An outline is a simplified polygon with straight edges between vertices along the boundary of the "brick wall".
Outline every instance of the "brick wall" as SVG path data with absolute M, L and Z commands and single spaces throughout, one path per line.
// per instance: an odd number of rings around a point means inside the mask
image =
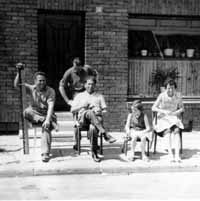
M 85 40 L 85 61 L 98 69 L 100 73 L 100 79 L 99 90 L 105 94 L 110 113 L 105 124 L 109 125 L 112 121 L 112 126 L 108 126 L 112 129 L 119 130 L 121 126 L 120 118 L 124 118 L 125 103 L 127 88 L 127 35 L 128 25 L 127 2 L 126 0 L 122 1 L 112 0 L 107 1 L 91 0 L 86 1 L 82 0 L 60 0 L 51 1 L 47 0 L 29 1 L 22 1 L 18 0 L 14 1 L 9 0 L 0 2 L 1 19 L 0 30 L 1 44 L 0 49 L 1 59 L 0 68 L 1 95 L 0 100 L 2 105 L 0 121 L 19 121 L 19 98 L 18 94 L 13 87 L 13 81 L 16 70 L 14 66 L 17 62 L 22 61 L 27 64 L 26 69 L 27 80 L 30 82 L 32 80 L 30 76 L 32 74 L 38 69 L 37 53 L 38 49 L 37 38 L 37 10 L 40 9 L 61 10 L 72 11 L 86 11 L 86 20 L 85 25 L 86 29 Z M 103 5 L 101 13 L 96 12 L 97 7 Z
M 105 122 L 108 127 L 112 130 L 119 130 L 124 126 L 121 120 L 125 118 L 125 112 L 126 108 L 125 106 L 127 91 L 128 66 L 127 49 L 127 39 L 128 21 L 127 6 L 126 1 L 119 1 L 105 1 L 101 13 L 96 13 L 95 7 L 90 7 L 90 10 L 86 14 L 85 54 L 85 59 L 86 63 L 90 64 L 96 68 L 100 73 L 100 79 L 101 81 L 99 87 L 100 91 L 104 94 L 108 105 L 109 114 Z
M 129 0 L 129 13 L 151 14 L 164 15 L 190 15 L 188 16 L 195 15 L 199 15 L 200 13 L 200 1 L 198 0 Z
M 14 90 L 13 85 L 13 81 L 16 71 L 15 64 L 20 61 L 24 61 L 27 65 L 27 72 L 33 72 L 37 67 L 37 12 L 36 7 L 37 5 L 35 1 L 24 1 L 20 0 L 16 1 L 8 0 L 1 0 L 0 3 L 0 90 L 1 94 L 0 99 L 0 111 L 1 109 L 0 118 L 0 122 L 13 122 L 18 121 L 19 117 L 19 98 L 18 93 Z M 26 78 L 29 79 L 29 77 Z
M 22 0 L 1 0 L 0 3 L 0 75 L 0 107 L 1 111 L 0 118 L 0 122 L 19 121 L 19 98 L 18 94 L 13 87 L 13 81 L 16 70 L 14 66 L 18 61 L 23 61 L 27 64 L 26 69 L 27 80 L 30 82 L 32 74 L 37 70 L 38 66 L 37 53 L 38 55 L 37 28 L 37 13 L 38 9 L 60 10 L 73 11 L 85 11 L 86 15 L 85 24 L 85 62 L 97 68 L 100 73 L 100 82 L 98 86 L 100 91 L 105 95 L 109 110 L 109 114 L 106 120 L 106 127 L 112 130 L 118 130 L 123 129 L 125 116 L 127 115 L 126 104 L 128 69 L 127 47 L 128 13 L 165 14 L 193 14 L 198 15 L 200 11 L 200 2 L 191 0 L 179 0 L 175 1 L 171 0 L 166 1 L 162 0 L 154 0 L 150 1 L 140 0 L 106 0 L 53 0 L 30 0 L 26 1 Z M 192 3 L 197 2 L 197 6 Z
M 86 11 L 85 24 L 85 63 L 93 66 L 99 71 L 100 77 L 100 83 L 98 84 L 98 88 L 105 96 L 109 111 L 105 121 L 105 126 L 112 130 L 120 130 L 123 126 L 121 119 L 125 118 L 127 86 L 128 68 L 127 47 L 128 14 L 127 10 L 128 0 L 119 1 L 115 0 L 102 1 L 104 0 L 82 1 L 63 1 L 65 0 L 51 2 L 53 1 L 44 0 L 42 1 L 38 1 L 38 8 L 43 9 L 59 9 L 79 11 Z

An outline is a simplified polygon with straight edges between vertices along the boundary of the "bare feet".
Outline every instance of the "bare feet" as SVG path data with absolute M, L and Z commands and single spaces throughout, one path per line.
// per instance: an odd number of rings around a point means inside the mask
M 150 161 L 148 157 L 145 155 L 144 156 L 143 154 L 142 159 L 144 162 L 149 162 Z
M 180 157 L 181 156 L 175 156 L 175 162 L 181 163 L 182 161 Z

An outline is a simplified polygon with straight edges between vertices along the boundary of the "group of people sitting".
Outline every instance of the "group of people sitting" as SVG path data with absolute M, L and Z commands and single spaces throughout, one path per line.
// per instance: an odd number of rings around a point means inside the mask
M 88 65 L 82 66 L 79 58 L 74 58 L 72 67 L 65 72 L 59 84 L 59 91 L 70 110 L 80 125 L 84 125 L 88 128 L 88 132 L 91 144 L 92 157 L 95 162 L 100 162 L 101 159 L 98 154 L 98 136 L 103 135 L 105 140 L 112 144 L 117 140 L 107 133 L 103 125 L 103 116 L 106 112 L 107 106 L 103 95 L 95 91 L 95 87 L 98 79 L 98 72 Z M 34 76 L 34 84 L 22 83 L 24 86 L 31 99 L 29 107 L 25 109 L 24 114 L 25 119 L 35 124 L 39 124 L 42 126 L 41 145 L 42 162 L 48 162 L 50 158 L 51 146 L 51 131 L 54 129 L 58 129 L 56 117 L 54 113 L 54 108 L 56 96 L 55 90 L 47 85 L 46 80 L 46 76 L 44 72 L 36 72 Z M 172 80 L 168 80 L 166 84 L 166 90 L 158 96 L 158 97 L 151 110 L 158 112 L 157 122 L 154 127 L 157 132 L 169 136 L 169 147 L 168 152 L 171 160 L 180 161 L 179 148 L 180 150 L 180 136 L 178 135 L 183 126 L 179 116 L 184 110 L 180 94 L 176 90 L 176 83 Z M 145 147 L 146 139 L 152 141 L 151 128 L 148 118 L 143 109 L 141 101 L 137 100 L 133 102 L 131 109 L 133 111 L 128 115 L 125 128 L 127 135 L 131 141 L 131 153 L 132 151 L 131 160 L 135 160 L 135 153 L 136 141 L 139 137 L 141 140 L 141 145 L 142 159 L 148 162 L 148 158 L 145 153 Z M 78 131 L 75 128 L 75 143 L 73 148 L 77 150 Z M 17 88 L 19 84 L 19 74 L 17 73 L 14 82 L 14 86 Z M 175 158 L 172 151 L 172 150 L 172 141 L 175 142 Z M 17 69 L 22 69 L 23 65 L 21 62 L 16 65 Z
M 83 67 L 82 66 L 79 58 L 74 58 L 73 62 L 73 66 L 66 71 L 63 76 L 59 84 L 59 89 L 60 93 L 73 114 L 74 118 L 76 118 L 80 125 L 88 126 L 88 136 L 91 140 L 92 148 L 92 157 L 96 162 L 100 162 L 100 159 L 97 153 L 98 145 L 98 135 L 102 135 L 107 142 L 113 143 L 117 140 L 107 133 L 103 125 L 103 116 L 106 112 L 107 107 L 103 95 L 95 91 L 95 88 L 98 77 L 98 73 L 94 69 L 87 65 Z M 54 107 L 56 98 L 56 94 L 54 89 L 48 86 L 46 82 L 46 76 L 44 72 L 36 72 L 34 75 L 34 84 L 22 83 L 24 86 L 28 95 L 30 96 L 30 106 L 24 110 L 24 118 L 31 122 L 33 124 L 38 124 L 42 126 L 41 145 L 41 152 L 43 162 L 48 162 L 50 158 L 51 146 L 51 132 L 53 129 L 58 130 L 56 115 L 54 113 Z M 18 72 L 15 78 L 14 83 L 15 88 L 17 88 L 19 84 L 19 74 Z M 77 149 L 77 138 L 78 133 L 75 128 L 75 144 L 72 148 Z M 16 66 L 17 69 L 22 69 L 24 64 L 18 63 Z

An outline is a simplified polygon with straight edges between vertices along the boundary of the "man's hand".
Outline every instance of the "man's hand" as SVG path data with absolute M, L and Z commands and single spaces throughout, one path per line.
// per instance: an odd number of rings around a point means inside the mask
M 42 128 L 47 129 L 49 129 L 50 125 L 50 121 L 47 119 L 43 122 L 42 127 Z
M 24 69 L 24 66 L 26 66 L 22 63 L 17 63 L 16 66 L 17 69 L 22 69 L 20 70 Z
M 73 101 L 71 100 L 70 100 L 66 103 L 71 106 L 72 106 Z
M 85 102 L 82 107 L 86 109 L 88 109 L 90 104 L 87 102 Z
M 93 107 L 92 110 L 93 110 L 95 114 L 97 114 L 101 115 L 102 114 L 102 110 L 98 107 Z

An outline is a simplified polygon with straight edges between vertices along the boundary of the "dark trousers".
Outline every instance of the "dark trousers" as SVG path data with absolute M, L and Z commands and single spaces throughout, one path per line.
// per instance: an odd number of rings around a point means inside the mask
M 51 144 L 52 140 L 51 131 L 53 128 L 52 124 L 51 124 L 49 129 L 42 129 L 41 142 L 41 150 L 42 154 L 46 153 L 50 153 L 51 149 Z M 29 107 L 25 109 L 24 114 L 25 119 L 34 124 L 37 124 L 38 126 L 42 126 L 43 121 L 44 123 L 45 117 L 46 116 L 43 116 L 36 111 Z
M 79 122 L 81 126 L 81 128 L 84 128 L 84 130 L 88 130 L 88 137 L 90 140 L 91 145 L 93 153 L 97 151 L 98 141 L 98 132 L 105 133 L 105 130 L 103 126 L 103 121 L 102 116 L 98 116 L 91 110 L 87 110 L 82 113 L 79 119 Z M 75 138 L 77 144 L 78 135 L 78 131 L 76 127 L 75 130 Z

